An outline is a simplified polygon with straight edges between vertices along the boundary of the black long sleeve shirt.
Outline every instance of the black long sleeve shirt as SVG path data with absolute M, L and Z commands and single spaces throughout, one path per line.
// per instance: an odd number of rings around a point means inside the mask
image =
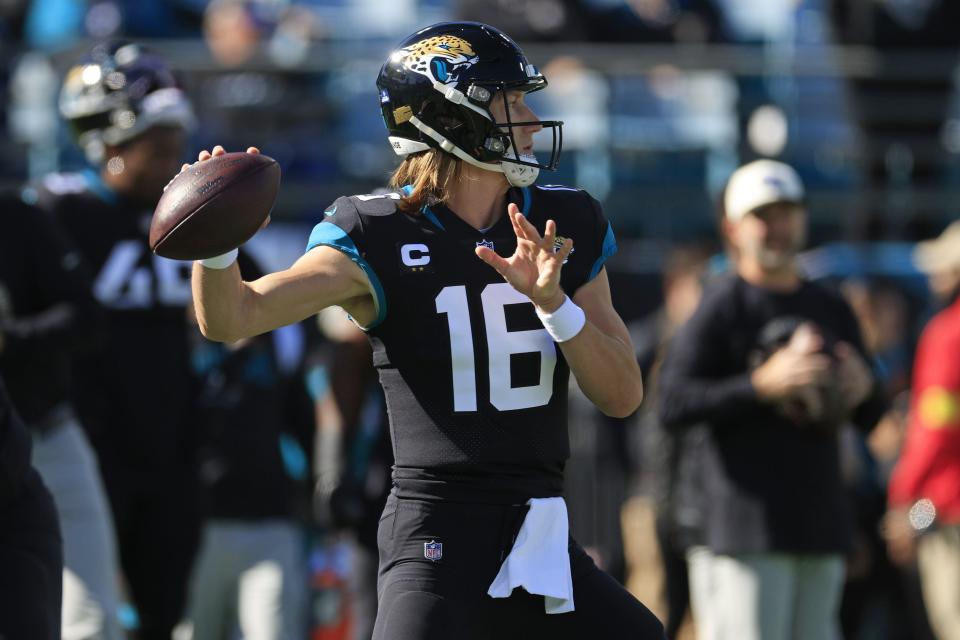
M 661 421 L 670 429 L 706 423 L 709 435 L 707 443 L 696 451 L 700 473 L 705 543 L 718 553 L 781 552 L 833 553 L 846 551 L 852 542 L 852 519 L 840 473 L 837 430 L 812 429 L 797 424 L 757 397 L 750 380 L 751 363 L 762 348 L 761 335 L 771 322 L 792 318 L 815 323 L 826 333 L 847 342 L 864 354 L 857 320 L 841 297 L 814 283 L 804 282 L 792 293 L 779 293 L 759 288 L 733 275 L 719 278 L 709 285 L 695 314 L 674 338 L 663 366 L 658 410 Z M 865 429 L 873 428 L 886 406 L 878 391 L 857 409 L 851 420 Z
M 103 328 L 103 314 L 92 294 L 89 274 L 85 271 L 79 254 L 70 244 L 65 235 L 47 214 L 26 204 L 15 194 L 0 195 L 0 275 L 0 371 L 6 378 L 10 395 L 24 421 L 29 424 L 42 419 L 51 409 L 70 399 L 70 358 L 77 350 L 95 343 Z

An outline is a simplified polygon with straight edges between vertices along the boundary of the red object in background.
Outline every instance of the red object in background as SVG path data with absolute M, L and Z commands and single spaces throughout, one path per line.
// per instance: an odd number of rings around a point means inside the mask
M 353 640 L 353 621 L 349 580 L 351 560 L 351 552 L 348 544 L 338 541 L 330 542 L 320 541 L 314 547 L 309 556 L 310 579 L 310 619 L 309 636 L 310 640 Z

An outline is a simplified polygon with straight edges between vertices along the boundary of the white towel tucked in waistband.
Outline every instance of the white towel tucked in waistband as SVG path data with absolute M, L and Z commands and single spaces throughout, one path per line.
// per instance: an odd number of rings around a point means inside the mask
M 556 614 L 574 611 L 573 588 L 568 547 L 568 517 L 565 501 L 560 497 L 527 500 L 529 508 L 512 549 L 503 563 L 498 574 L 488 589 L 488 595 L 495 598 L 508 598 L 516 587 L 523 587 L 527 592 L 544 596 L 546 614 Z

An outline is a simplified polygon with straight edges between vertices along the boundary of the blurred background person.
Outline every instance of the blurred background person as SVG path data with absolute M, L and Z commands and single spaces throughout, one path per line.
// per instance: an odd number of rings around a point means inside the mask
M 377 589 L 378 555 L 376 537 L 380 517 L 392 484 L 390 477 L 393 455 L 384 400 L 372 359 L 372 349 L 365 333 L 356 326 L 341 309 L 328 309 L 319 314 L 319 324 L 325 340 L 311 357 L 317 417 L 317 439 L 314 463 L 316 482 L 315 500 L 321 543 L 329 554 L 347 554 L 351 571 L 344 576 L 349 604 L 350 629 L 346 635 L 354 640 L 370 640 L 377 612 Z M 319 629 L 331 626 L 331 620 L 313 620 Z
M 960 222 L 954 222 L 936 239 L 919 243 L 915 255 L 917 266 L 929 275 L 931 290 L 945 308 L 932 318 L 921 335 L 915 359 L 908 429 L 903 450 L 894 470 L 889 487 L 889 511 L 885 519 L 885 531 L 891 558 L 902 565 L 917 561 L 924 600 L 932 628 L 940 640 L 960 638 L 960 301 Z
M 917 585 L 909 573 L 891 563 L 881 533 L 881 522 L 886 510 L 888 479 L 902 443 L 905 429 L 904 404 L 908 399 L 914 338 L 913 328 L 917 304 L 903 287 L 891 278 L 875 277 L 868 279 L 854 277 L 843 282 L 839 288 L 857 318 L 874 373 L 890 408 L 869 434 L 864 434 L 853 425 L 846 424 L 841 433 L 841 456 L 844 481 L 853 502 L 856 524 L 854 547 L 847 560 L 847 573 L 841 609 L 841 622 L 844 638 L 868 637 L 919 640 L 932 637 L 927 624 Z
M 192 363 L 201 383 L 197 413 L 200 502 L 204 520 L 200 547 L 192 572 L 185 622 L 174 635 L 177 639 L 226 640 L 237 636 L 267 640 L 299 640 L 305 637 L 305 611 L 306 559 L 304 553 L 307 458 L 284 405 L 294 403 L 295 386 L 306 396 L 305 384 L 285 369 L 275 342 L 283 332 L 264 334 L 228 345 L 205 340 L 197 330 L 193 340 Z M 263 272 L 250 255 L 243 253 L 239 262 L 245 278 L 258 279 Z
M 67 72 L 60 98 L 60 109 L 92 167 L 81 173 L 51 174 L 24 190 L 24 197 L 58 220 L 93 272 L 93 293 L 107 312 L 106 340 L 101 347 L 76 359 L 74 399 L 81 420 L 97 452 L 116 527 L 121 564 L 140 621 L 133 621 L 142 640 L 167 639 L 181 614 L 187 579 L 197 542 L 198 518 L 193 402 L 196 386 L 189 359 L 187 307 L 190 301 L 189 265 L 151 255 L 147 241 L 149 221 L 164 186 L 179 168 L 194 113 L 164 61 L 135 44 L 97 45 L 87 57 Z
M 802 278 L 795 257 L 805 242 L 807 220 L 803 186 L 794 169 L 782 163 L 762 159 L 739 168 L 731 177 L 723 194 L 724 231 L 735 254 L 735 271 L 711 283 L 688 323 L 676 335 L 663 362 L 657 412 L 665 427 L 674 429 L 702 422 L 709 425 L 710 443 L 698 452 L 702 475 L 702 544 L 688 550 L 691 597 L 698 637 L 737 640 L 788 638 L 799 640 L 831 638 L 837 631 L 845 557 L 852 544 L 852 525 L 840 475 L 838 431 L 848 417 L 869 430 L 885 408 L 876 393 L 854 316 L 840 297 Z
M 102 335 L 103 314 L 92 294 L 91 283 L 79 253 L 71 247 L 56 223 L 46 213 L 25 204 L 16 193 L 0 194 L 0 220 L 5 230 L 0 236 L 0 373 L 10 380 L 9 392 L 33 438 L 33 463 L 53 495 L 60 521 L 64 544 L 64 562 L 62 631 L 64 639 L 114 639 L 122 637 L 118 618 L 118 563 L 113 523 L 95 455 L 71 402 L 71 356 L 97 344 Z
M 63 562 L 62 541 L 54 501 L 31 464 L 31 437 L 17 414 L 0 375 L 0 565 L 3 569 L 0 573 L 0 635 L 6 638 L 35 638 L 39 640 L 59 640 L 61 636 L 61 593 Z
M 686 508 L 679 485 L 685 468 L 682 463 L 685 434 L 676 434 L 659 424 L 656 411 L 660 367 L 669 344 L 675 333 L 689 318 L 698 305 L 706 275 L 709 255 L 702 245 L 679 245 L 669 251 L 663 267 L 663 304 L 654 313 L 629 325 L 646 386 L 645 398 L 637 415 L 627 423 L 631 457 L 631 498 L 623 505 L 624 538 L 627 566 L 626 586 L 642 601 L 656 604 L 654 611 L 663 620 L 667 639 L 677 638 L 689 612 L 689 585 L 686 562 L 686 549 L 695 541 L 690 538 L 691 523 L 686 521 Z

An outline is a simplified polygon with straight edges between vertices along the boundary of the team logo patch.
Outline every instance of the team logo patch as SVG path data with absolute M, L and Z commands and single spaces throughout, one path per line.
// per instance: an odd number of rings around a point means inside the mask
M 404 67 L 411 71 L 428 77 L 432 81 L 447 85 L 457 84 L 460 73 L 477 63 L 479 59 L 467 41 L 455 36 L 444 35 L 425 39 L 400 50 Z
M 494 250 L 494 243 L 491 241 L 485 239 L 480 241 L 476 242 L 476 247 L 485 247 L 491 249 L 489 250 Z
M 554 253 L 559 252 L 562 248 L 566 238 L 559 235 L 555 237 L 553 248 Z M 567 259 L 564 259 L 563 264 L 567 263 L 569 259 L 569 255 L 571 255 L 575 252 L 575 248 L 571 248 L 570 254 L 569 254 Z
M 424 543 L 424 557 L 432 561 L 438 561 L 442 559 L 443 551 L 442 543 L 432 540 L 429 542 Z

